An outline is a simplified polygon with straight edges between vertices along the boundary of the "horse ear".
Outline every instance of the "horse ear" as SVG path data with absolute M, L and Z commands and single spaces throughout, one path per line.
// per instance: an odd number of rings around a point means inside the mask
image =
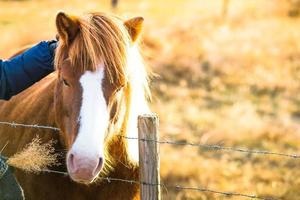
M 142 30 L 142 26 L 144 19 L 143 17 L 136 17 L 131 19 L 130 19 L 124 22 L 124 24 L 127 29 L 132 40 L 132 42 L 135 42 L 138 38 Z
M 70 44 L 75 37 L 79 30 L 79 22 L 77 18 L 73 16 L 70 16 L 66 14 L 63 12 L 59 12 L 56 17 L 56 25 L 58 33 L 58 35 L 61 41 L 67 44 Z

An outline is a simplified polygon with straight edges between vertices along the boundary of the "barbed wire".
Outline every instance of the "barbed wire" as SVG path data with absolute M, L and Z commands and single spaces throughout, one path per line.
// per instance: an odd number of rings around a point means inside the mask
M 46 125 L 42 125 L 34 124 L 35 125 L 25 124 L 13 122 L 1 121 L 0 122 L 1 125 L 6 125 L 10 126 L 14 128 L 21 127 L 31 128 L 44 129 L 48 129 L 56 131 L 60 131 L 60 129 L 59 128 Z
M 169 189 L 182 190 L 186 190 L 211 193 L 227 196 L 230 196 L 242 197 L 250 199 L 269 200 L 279 200 L 278 198 L 268 197 L 263 197 L 251 194 L 246 194 L 235 192 L 218 191 L 216 190 L 206 188 L 198 187 L 189 187 L 177 185 L 168 185 L 161 183 L 151 183 L 143 182 L 135 180 L 124 179 L 111 177 L 99 177 L 98 179 L 104 180 L 110 183 L 113 181 L 118 181 L 127 183 L 131 184 L 135 184 L 153 186 L 151 187 L 159 186 L 163 188 Z M 68 173 L 54 170 L 44 169 L 46 170 L 42 170 L 42 172 L 53 173 L 59 174 L 61 175 L 68 176 Z
M 298 159 L 300 158 L 300 155 L 298 154 L 290 154 L 277 152 L 273 152 L 264 150 L 250 149 L 235 147 L 227 147 L 219 145 L 214 145 L 202 144 L 187 142 L 179 142 L 167 140 L 158 140 L 146 139 L 142 139 L 134 137 L 123 136 L 119 135 L 122 137 L 128 139 L 144 141 L 149 142 L 155 142 L 161 144 L 181 145 L 197 147 L 206 149 L 211 150 L 221 150 L 226 151 L 237 152 L 253 154 L 258 154 L 271 155 L 287 157 L 291 158 Z
M 107 182 L 116 181 L 126 182 L 126 183 L 143 185 L 154 186 L 159 186 L 165 188 L 170 189 L 170 188 L 178 190 L 191 190 L 201 192 L 206 192 L 213 193 L 221 195 L 230 196 L 236 196 L 248 198 L 252 199 L 271 200 L 278 200 L 278 199 L 263 197 L 258 196 L 256 195 L 246 194 L 234 192 L 227 192 L 214 190 L 206 188 L 196 187 L 189 187 L 177 185 L 168 185 L 161 183 L 152 183 L 142 182 L 134 180 L 130 180 L 117 178 L 107 177 L 105 177 L 100 179 L 107 180 Z
M 260 150 L 246 149 L 242 148 L 230 147 L 226 147 L 218 145 L 214 145 L 200 144 L 188 142 L 179 142 L 167 140 L 155 140 L 131 137 L 118 135 L 126 139 L 130 139 L 142 141 L 147 142 L 155 142 L 161 144 L 179 145 L 183 145 L 204 148 L 210 150 L 218 150 L 238 152 L 244 153 L 272 155 L 281 156 L 299 159 L 300 155 L 296 154 L 290 154 Z M 162 183 L 150 183 L 133 180 L 124 179 L 109 177 L 102 177 L 99 179 L 105 180 L 110 183 L 112 181 L 119 181 L 128 183 L 133 184 L 145 185 L 154 186 L 159 186 L 165 188 L 171 188 L 177 190 L 191 190 L 201 192 L 206 192 L 211 193 L 228 196 L 236 196 L 243 197 L 251 199 L 270 200 L 278 200 L 278 199 L 267 197 L 262 197 L 255 195 L 233 192 L 219 191 L 206 188 L 198 187 L 189 187 L 177 185 L 166 185 Z M 45 129 L 57 131 L 61 131 L 59 128 L 46 125 L 42 125 L 34 124 L 33 125 L 29 124 L 18 123 L 14 122 L 0 121 L 0 125 L 6 125 L 10 126 L 14 128 L 21 127 L 30 128 Z M 45 169 L 41 172 L 50 173 L 54 173 L 59 174 L 64 176 L 68 176 L 67 172 L 56 171 L 56 170 Z
M 251 149 L 236 147 L 230 147 L 213 144 L 212 145 L 195 143 L 189 142 L 181 142 L 166 140 L 160 140 L 142 139 L 134 137 L 130 137 L 121 135 L 118 136 L 128 139 L 144 141 L 155 142 L 160 144 L 181 145 L 197 147 L 209 150 L 225 151 L 229 152 L 236 152 L 252 154 L 272 155 L 276 156 L 287 157 L 295 159 L 300 159 L 300 154 L 292 154 L 277 152 L 268 151 L 264 150 Z M 59 128 L 46 125 L 40 125 L 36 124 L 34 125 L 19 123 L 14 122 L 0 121 L 0 125 L 7 125 L 13 127 L 13 128 L 20 127 L 32 128 L 45 129 L 53 130 L 57 132 L 61 130 Z

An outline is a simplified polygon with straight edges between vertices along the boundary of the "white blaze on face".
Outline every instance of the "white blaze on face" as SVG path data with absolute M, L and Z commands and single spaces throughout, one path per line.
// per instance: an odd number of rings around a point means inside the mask
M 98 70 L 94 72 L 87 71 L 82 75 L 80 79 L 80 83 L 82 87 L 82 103 L 78 120 L 79 120 L 79 129 L 77 137 L 72 147 L 72 151 L 77 152 L 82 155 L 84 155 L 89 159 L 102 157 L 104 161 L 104 140 L 109 121 L 109 115 L 107 106 L 106 101 L 104 97 L 102 86 L 102 82 L 104 78 L 104 66 L 100 66 Z

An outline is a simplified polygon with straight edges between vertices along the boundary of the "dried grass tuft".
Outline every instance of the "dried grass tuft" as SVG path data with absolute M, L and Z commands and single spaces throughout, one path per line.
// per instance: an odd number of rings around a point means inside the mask
M 22 151 L 16 154 L 8 159 L 7 164 L 16 168 L 26 171 L 26 172 L 37 173 L 41 172 L 43 170 L 48 169 L 48 167 L 55 166 L 59 166 L 58 159 L 60 155 L 60 154 L 55 152 L 55 148 L 53 146 L 56 142 L 52 140 L 47 143 L 42 144 L 41 140 L 38 136 L 32 140 L 32 142 L 27 145 Z

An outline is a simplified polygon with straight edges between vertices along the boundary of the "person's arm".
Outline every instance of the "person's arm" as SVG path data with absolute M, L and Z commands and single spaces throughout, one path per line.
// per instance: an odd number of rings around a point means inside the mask
M 8 159 L 0 155 L 0 199 L 2 200 L 7 199 L 7 200 L 11 199 L 16 200 L 21 200 L 25 199 L 24 196 L 23 190 L 22 189 L 18 182 L 13 173 L 14 169 L 6 163 L 7 160 Z
M 53 62 L 54 58 L 54 52 L 57 45 L 57 41 L 51 41 L 49 42 L 41 42 L 29 49 L 23 53 L 11 59 L 6 61 L 0 60 L 0 99 L 4 99 L 7 100 L 29 87 L 50 73 L 54 71 L 54 66 Z

